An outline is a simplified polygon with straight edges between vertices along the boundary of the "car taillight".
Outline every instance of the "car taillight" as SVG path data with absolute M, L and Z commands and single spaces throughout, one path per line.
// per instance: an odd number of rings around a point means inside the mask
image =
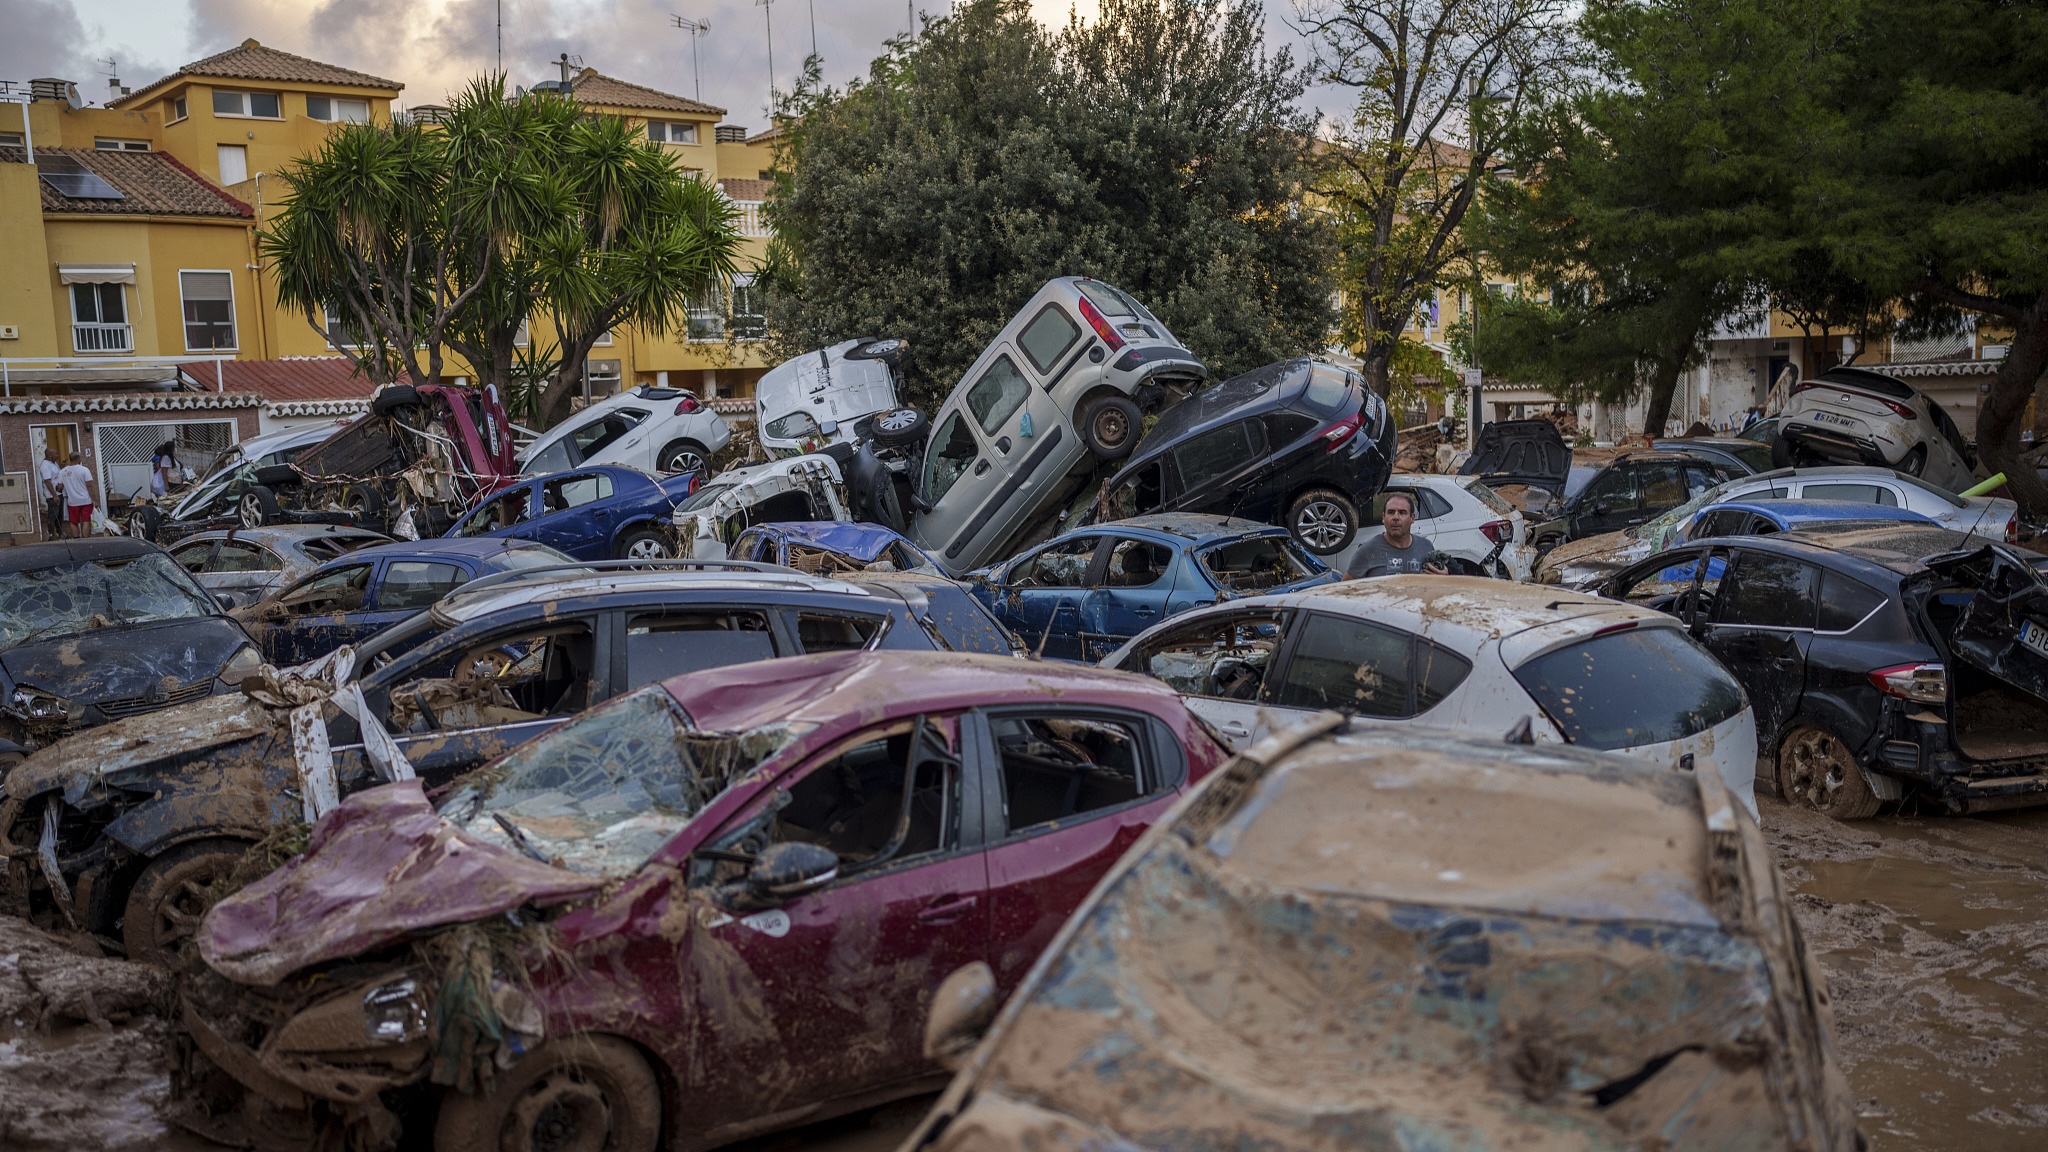
M 674 411 L 675 415 L 684 415 L 694 413 L 700 410 L 702 406 L 696 398 L 689 396 L 684 396 L 678 403 Z
M 1079 302 L 1079 309 L 1083 317 L 1104 342 L 1109 352 L 1114 352 L 1123 346 L 1125 341 L 1097 308 L 1083 296 Z
M 1332 424 L 1317 434 L 1324 443 L 1327 451 L 1335 451 L 1344 445 L 1360 429 L 1362 422 L 1362 415 L 1354 413 Z
M 1913 410 L 1905 405 L 1892 400 L 1880 399 L 1881 403 L 1900 417 L 1907 419 L 1916 419 L 1917 415 Z
M 1940 663 L 1902 664 L 1869 672 L 1868 679 L 1881 693 L 1897 698 L 1920 703 L 1939 704 L 1945 701 L 1947 690 L 1945 667 Z
M 1511 536 L 1512 526 L 1508 520 L 1497 520 L 1481 525 L 1479 530 L 1484 534 L 1489 541 L 1495 544 L 1505 544 Z
M 1791 390 L 1790 394 L 1795 395 L 1819 386 L 1812 381 L 1802 381 L 1794 386 Z
M 2018 540 L 2016 517 L 2009 517 L 2004 526 L 2004 539 L 2006 543 L 2016 544 Z

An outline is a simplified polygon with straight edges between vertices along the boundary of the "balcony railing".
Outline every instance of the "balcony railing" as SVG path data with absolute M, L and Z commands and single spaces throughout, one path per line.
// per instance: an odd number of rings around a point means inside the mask
M 761 217 L 762 201 L 736 201 L 731 202 L 737 213 L 736 223 L 739 233 L 746 237 L 766 237 L 772 234 Z
M 74 323 L 73 328 L 74 350 L 79 353 L 123 353 L 132 352 L 134 347 L 132 325 L 125 323 Z

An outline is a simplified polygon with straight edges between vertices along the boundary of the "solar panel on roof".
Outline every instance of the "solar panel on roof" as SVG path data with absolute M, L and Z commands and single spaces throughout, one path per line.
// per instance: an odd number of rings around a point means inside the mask
M 37 158 L 38 176 L 62 196 L 75 199 L 121 200 L 125 196 L 95 172 L 91 171 L 73 157 L 64 155 L 48 155 Z

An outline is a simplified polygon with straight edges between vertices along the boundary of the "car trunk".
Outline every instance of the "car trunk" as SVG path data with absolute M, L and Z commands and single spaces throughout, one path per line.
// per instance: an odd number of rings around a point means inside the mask
M 1481 476 L 1494 486 L 1517 484 L 1537 488 L 1562 496 L 1573 459 L 1572 451 L 1554 424 L 1547 420 L 1530 419 L 1489 423 L 1481 428 L 1476 446 L 1460 470 L 1461 474 Z
M 1989 764 L 2048 760 L 2048 580 L 2018 555 L 2001 546 L 1988 546 L 1928 558 L 1929 576 L 1908 585 L 1924 624 L 1947 657 L 1945 712 L 1956 751 L 1968 761 Z

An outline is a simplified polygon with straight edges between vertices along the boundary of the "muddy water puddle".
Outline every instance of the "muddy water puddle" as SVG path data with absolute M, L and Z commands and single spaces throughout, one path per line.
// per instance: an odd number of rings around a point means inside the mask
M 1906 1149 L 2048 1149 L 2048 884 L 2048 811 L 1967 818 L 1893 816 L 1846 826 L 1764 800 L 1763 820 L 1795 896 L 1802 928 L 1830 977 L 1841 1055 L 1867 1131 L 1879 1152 Z

